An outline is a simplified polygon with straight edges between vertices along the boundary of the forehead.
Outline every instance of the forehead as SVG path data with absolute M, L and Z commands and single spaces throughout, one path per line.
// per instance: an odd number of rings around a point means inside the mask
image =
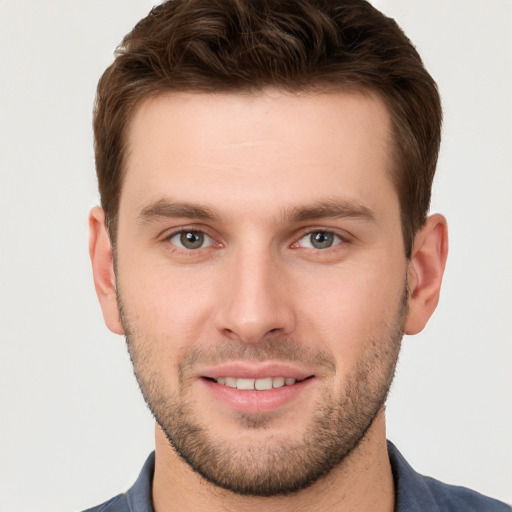
M 390 130 L 389 114 L 384 104 L 377 96 L 353 92 L 305 93 L 291 93 L 269 89 L 257 93 L 217 94 L 191 93 L 167 93 L 143 101 L 135 112 L 127 136 L 127 158 L 120 210 L 122 216 L 123 204 L 140 205 L 168 195 L 179 200 L 210 205 L 215 209 L 226 208 L 230 205 L 262 207 L 270 210 L 274 207 L 291 207 L 332 196 L 340 195 L 363 203 L 395 200 L 389 173 L 391 167 L 389 146 Z M 374 194 L 380 188 L 382 194 Z

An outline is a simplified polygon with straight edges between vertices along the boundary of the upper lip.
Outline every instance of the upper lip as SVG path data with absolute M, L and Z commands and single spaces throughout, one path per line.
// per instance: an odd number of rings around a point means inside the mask
M 298 368 L 287 364 L 279 363 L 256 363 L 254 364 L 237 362 L 226 363 L 202 369 L 197 373 L 199 377 L 216 379 L 222 377 L 229 377 L 251 379 L 260 379 L 272 377 L 276 377 L 293 378 L 297 380 L 302 380 L 307 378 L 313 376 L 313 372 Z

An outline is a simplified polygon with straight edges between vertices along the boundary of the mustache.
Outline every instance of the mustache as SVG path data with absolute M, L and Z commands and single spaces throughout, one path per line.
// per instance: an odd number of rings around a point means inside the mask
M 196 365 L 214 365 L 229 362 L 262 362 L 267 361 L 304 364 L 314 369 L 323 370 L 328 374 L 336 373 L 336 364 L 333 354 L 326 350 L 308 347 L 300 340 L 295 337 L 276 334 L 270 332 L 261 340 L 254 344 L 226 338 L 214 345 L 194 344 L 183 348 L 177 358 L 176 363 L 181 380 L 183 376 L 192 371 Z M 132 348 L 134 334 L 128 321 L 119 287 L 116 291 L 118 309 L 126 340 L 130 357 L 133 364 L 135 355 Z
M 185 374 L 197 365 L 212 365 L 229 362 L 254 362 L 275 361 L 285 363 L 299 363 L 321 368 L 329 372 L 335 372 L 336 366 L 333 355 L 328 351 L 305 346 L 301 341 L 280 335 L 276 336 L 270 334 L 256 344 L 250 344 L 239 341 L 227 339 L 214 346 L 193 345 L 185 349 L 179 358 L 179 368 Z

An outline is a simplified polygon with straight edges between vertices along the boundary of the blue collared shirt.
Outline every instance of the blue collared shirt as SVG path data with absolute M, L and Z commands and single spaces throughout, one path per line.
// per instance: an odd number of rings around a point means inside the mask
M 512 508 L 504 503 L 482 495 L 467 488 L 448 485 L 431 478 L 423 476 L 415 472 L 392 443 L 388 442 L 388 451 L 394 478 L 396 498 L 395 512 L 512 512 Z M 151 491 L 154 469 L 154 451 L 147 459 L 135 484 L 125 493 L 119 495 L 99 506 L 89 509 L 83 512 L 154 512 L 152 504 Z

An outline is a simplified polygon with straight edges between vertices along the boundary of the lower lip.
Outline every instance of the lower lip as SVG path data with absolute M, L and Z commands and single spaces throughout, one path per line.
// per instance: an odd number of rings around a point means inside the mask
M 272 412 L 287 405 L 293 401 L 309 387 L 315 378 L 309 378 L 291 385 L 286 385 L 279 388 L 275 388 L 268 390 L 240 390 L 203 378 L 201 380 L 208 390 L 218 400 L 226 404 L 233 410 L 247 414 L 255 414 Z

